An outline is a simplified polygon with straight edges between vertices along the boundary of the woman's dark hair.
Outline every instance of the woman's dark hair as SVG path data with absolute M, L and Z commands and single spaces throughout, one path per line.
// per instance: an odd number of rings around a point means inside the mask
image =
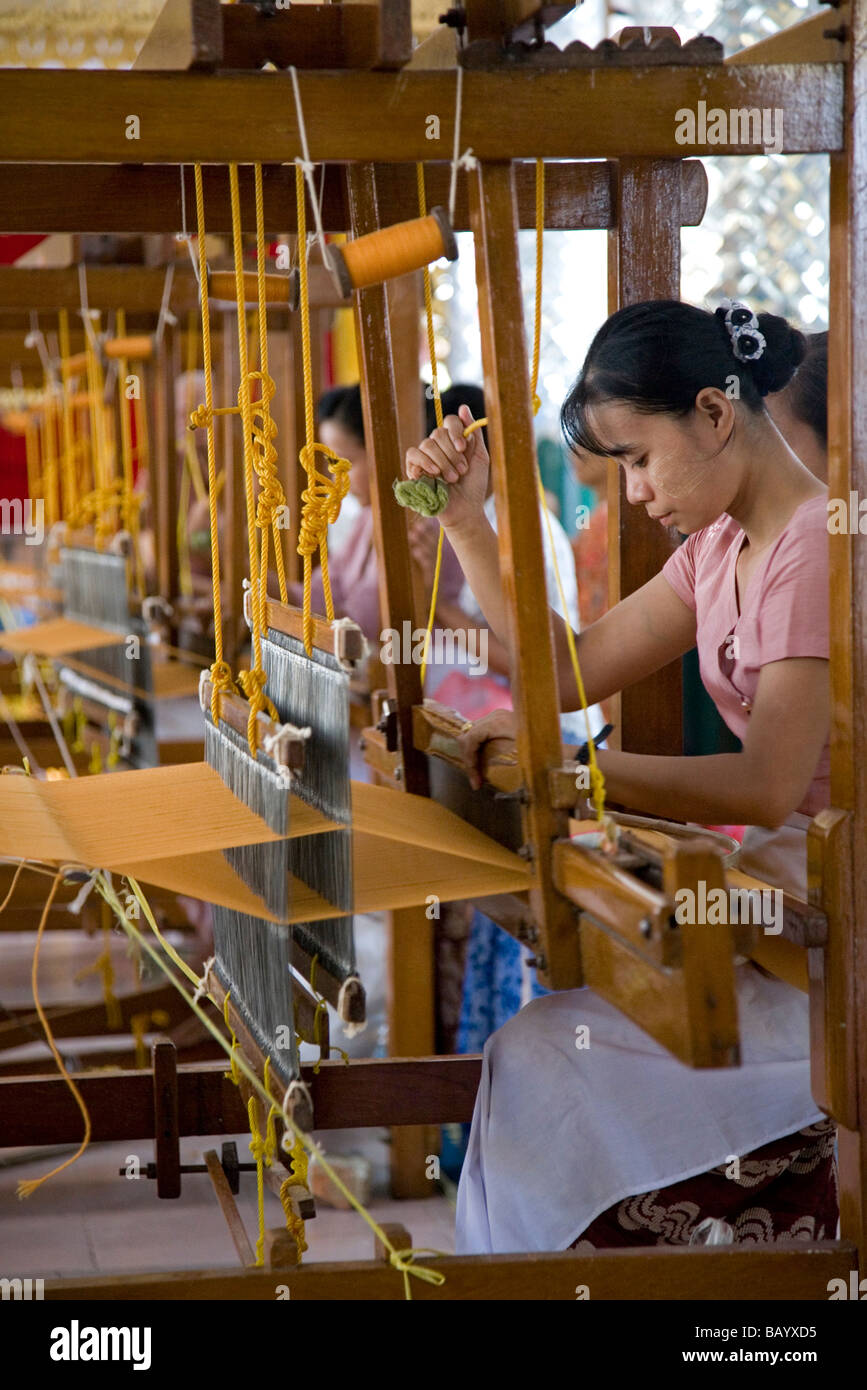
M 757 315 L 759 328 L 767 343 L 761 357 L 746 363 L 735 357 L 722 308 L 713 313 L 677 300 L 657 300 L 626 306 L 610 316 L 594 337 L 580 373 L 561 408 L 561 428 L 570 448 L 603 456 L 617 456 L 626 450 L 607 445 L 596 435 L 587 418 L 587 408 L 605 401 L 622 401 L 647 414 L 665 413 L 684 418 L 693 411 L 697 394 L 710 386 L 725 391 L 734 375 L 739 380 L 738 397 L 755 414 L 763 410 L 762 397 L 787 385 L 806 354 L 806 337 L 781 317 L 764 312 Z
M 332 388 L 321 395 L 318 402 L 317 411 L 319 422 L 332 421 L 349 431 L 363 447 L 365 442 L 363 413 L 360 388 L 358 384 L 349 386 L 339 386 Z
M 440 394 L 443 417 L 452 414 L 457 414 L 462 403 L 468 405 L 475 420 L 483 418 L 486 414 L 483 389 L 478 385 L 467 383 L 455 383 Z M 425 411 L 427 432 L 431 433 L 436 427 L 436 414 L 434 401 L 428 393 L 431 388 L 425 390 Z M 481 429 L 486 448 L 488 444 L 486 428 Z
M 813 430 L 827 447 L 827 391 L 828 369 L 828 332 L 808 334 L 806 355 L 787 390 L 788 401 L 794 415 Z

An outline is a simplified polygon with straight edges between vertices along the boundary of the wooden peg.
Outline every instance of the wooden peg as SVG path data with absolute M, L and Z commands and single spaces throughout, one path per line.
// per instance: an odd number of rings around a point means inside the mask
M 163 1037 L 154 1042 L 152 1050 L 153 1072 L 155 1156 L 157 1175 L 157 1195 L 161 1198 L 178 1198 L 181 1194 L 181 1177 L 178 1110 L 177 1055 L 174 1043 Z
M 406 1227 L 399 1223 L 380 1223 L 382 1229 L 395 1251 L 406 1251 L 412 1249 L 412 1238 Z M 379 1236 L 374 1236 L 374 1258 L 388 1262 L 390 1258 L 390 1252 L 385 1246 Z

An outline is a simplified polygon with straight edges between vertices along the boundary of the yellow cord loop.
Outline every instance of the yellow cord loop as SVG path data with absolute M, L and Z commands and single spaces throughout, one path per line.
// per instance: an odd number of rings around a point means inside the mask
M 419 1278 L 438 1286 L 445 1282 L 445 1274 L 415 1265 L 414 1260 L 422 1254 L 445 1254 L 439 1251 L 397 1251 L 383 1229 L 363 1206 L 343 1181 L 314 1140 L 297 1127 L 289 1114 L 284 1109 L 283 1116 L 287 1131 L 282 1140 L 283 1151 L 290 1152 L 289 1130 L 308 1155 L 314 1157 L 321 1168 L 388 1251 L 392 1265 L 404 1274 L 404 1288 L 406 1297 L 411 1300 L 411 1285 L 408 1276 Z M 119 924 L 131 941 L 138 945 L 185 999 L 194 1014 L 219 1045 L 231 1056 L 234 1051 L 209 1016 L 185 989 L 177 976 L 173 974 L 165 957 L 151 946 L 138 926 L 128 919 L 124 907 L 107 877 L 102 873 L 96 880 L 96 889 L 109 904 Z M 270 1105 L 272 1097 L 241 1053 L 233 1062 L 265 1105 Z M 178 957 L 176 961 L 195 986 L 199 985 L 198 977 Z M 154 928 L 153 913 L 147 908 L 144 915 Z
M 229 1016 L 230 998 L 230 991 L 227 990 L 224 996 L 223 1005 L 223 1017 L 231 1036 L 230 1067 L 230 1072 L 225 1074 L 226 1078 L 232 1080 L 235 1085 L 239 1085 L 240 1077 L 236 1055 L 239 1045 L 237 1037 L 232 1027 Z
M 45 927 L 52 904 L 64 872 L 60 868 L 56 873 L 42 913 L 37 932 L 31 971 L 31 981 L 34 1005 L 53 1057 L 63 1078 L 72 1094 L 84 1119 L 84 1134 L 77 1152 L 39 1179 L 20 1181 L 17 1186 L 18 1199 L 29 1197 L 45 1182 L 73 1164 L 86 1150 L 90 1142 L 92 1131 L 91 1119 L 81 1092 L 67 1070 L 56 1045 L 48 1019 L 43 1010 L 39 996 L 38 981 L 39 954 Z M 118 904 L 121 914 L 124 909 Z
M 328 526 L 337 520 L 342 502 L 349 489 L 350 462 L 315 440 L 312 359 L 311 355 L 304 172 L 301 163 L 296 161 L 296 197 L 299 263 L 299 309 L 301 326 L 304 405 L 305 411 L 305 442 L 298 457 L 307 474 L 307 486 L 303 493 L 297 552 L 303 559 L 303 638 L 306 652 L 310 657 L 313 647 L 314 623 L 311 608 L 313 555 L 319 550 L 327 620 L 332 623 L 334 614 L 328 563 L 327 538 Z M 316 454 L 321 454 L 328 459 L 333 478 L 317 471 Z
M 267 594 L 268 526 L 273 530 L 275 557 L 281 601 L 286 604 L 288 597 L 283 550 L 278 514 L 286 504 L 285 494 L 276 470 L 277 451 L 273 442 L 277 434 L 277 427 L 270 414 L 270 402 L 277 390 L 269 373 L 267 331 L 267 305 L 265 271 L 264 201 L 261 163 L 255 163 L 254 168 L 257 250 L 257 286 L 260 372 L 256 374 L 261 381 L 261 392 L 254 411 L 254 464 L 262 491 L 257 504 L 257 524 L 262 530 L 262 599 L 261 616 L 264 624 L 264 605 Z
M 264 1266 L 265 1219 L 264 1212 L 264 1170 L 265 1148 L 258 1122 L 258 1098 L 252 1094 L 248 1101 L 248 1116 L 251 1134 L 249 1148 L 256 1163 L 257 1183 L 258 1236 L 256 1246 L 256 1267 Z
M 207 441 L 208 490 L 215 656 L 209 672 L 212 686 L 211 715 L 214 725 L 218 726 L 222 694 L 238 693 L 230 667 L 223 656 L 223 626 L 221 606 L 215 439 L 213 422 L 215 414 L 232 413 L 227 410 L 214 410 L 212 360 L 202 171 L 200 163 L 193 166 L 196 200 L 198 261 L 203 351 L 203 370 L 205 386 L 205 401 L 190 414 L 189 429 L 205 428 Z
M 319 1020 L 322 1015 L 327 1014 L 327 1000 L 317 992 L 314 981 L 316 968 L 318 960 L 318 952 L 312 958 L 311 962 L 309 983 L 310 989 L 316 1000 L 312 1030 L 314 1043 L 320 1047 L 320 1055 L 313 1067 L 314 1075 L 318 1075 L 322 1062 L 326 1057 L 320 1038 Z M 337 1045 L 329 1043 L 328 1048 L 328 1053 L 337 1051 L 344 1062 L 347 1066 L 350 1060 L 348 1053 Z

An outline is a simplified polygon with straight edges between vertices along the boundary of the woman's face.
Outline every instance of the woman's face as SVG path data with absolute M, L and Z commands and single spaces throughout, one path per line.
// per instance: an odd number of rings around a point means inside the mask
M 369 470 L 366 449 L 357 436 L 336 420 L 326 420 L 321 423 L 319 433 L 320 441 L 336 453 L 350 462 L 350 491 L 364 507 L 370 504 Z
M 713 522 L 726 510 L 736 493 L 740 477 L 735 474 L 730 442 L 735 421 L 734 405 L 716 388 L 708 388 L 697 396 L 697 409 L 685 419 L 664 414 L 643 414 L 627 403 L 611 401 L 590 408 L 591 423 L 599 438 L 613 447 L 628 449 L 616 462 L 625 470 L 627 499 L 631 505 L 643 506 L 651 518 L 688 536 Z

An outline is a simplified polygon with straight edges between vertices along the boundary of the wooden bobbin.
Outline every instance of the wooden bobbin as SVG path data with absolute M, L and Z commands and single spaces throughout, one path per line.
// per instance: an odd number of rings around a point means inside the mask
M 293 268 L 287 275 L 273 274 L 265 274 L 265 298 L 267 304 L 283 304 L 294 310 L 298 309 L 300 300 L 299 275 L 297 268 Z M 208 278 L 208 286 L 210 297 L 215 300 L 237 302 L 235 278 L 233 272 L 211 272 Z M 244 276 L 244 290 L 245 304 L 255 308 L 258 304 L 258 278 L 256 272 L 246 272 Z
M 458 256 L 457 242 L 445 209 L 435 206 L 426 217 L 401 222 L 354 239 L 341 246 L 329 244 L 328 252 L 345 297 L 349 297 L 353 291 L 420 269 L 443 256 L 452 261 Z
M 154 346 L 152 338 L 148 335 L 132 335 L 106 340 L 103 345 L 103 352 L 107 358 L 114 359 L 128 358 L 139 360 L 147 360 L 152 357 Z
M 31 413 L 27 411 L 7 411 L 0 419 L 0 425 L 8 432 L 17 436 L 24 436 L 32 422 Z

